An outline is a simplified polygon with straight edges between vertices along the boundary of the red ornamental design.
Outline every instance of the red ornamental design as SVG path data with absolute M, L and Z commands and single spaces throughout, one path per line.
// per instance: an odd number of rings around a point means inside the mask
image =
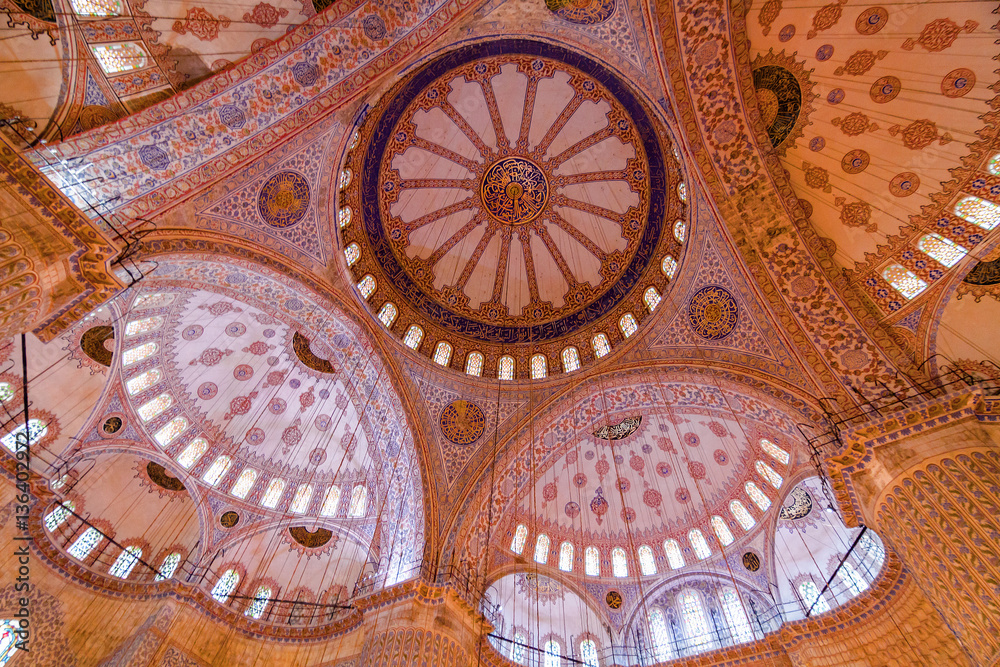
M 695 447 L 700 445 L 700 439 L 698 435 L 694 433 L 688 433 L 683 436 L 684 440 L 684 443 L 690 447 Z
M 937 52 L 942 51 L 950 47 L 961 33 L 974 31 L 979 25 L 976 21 L 969 20 L 961 27 L 950 19 L 944 18 L 935 20 L 925 26 L 916 40 L 907 38 L 902 45 L 902 49 L 911 50 L 917 45 L 931 52 Z
M 252 400 L 257 397 L 258 393 L 259 392 L 255 391 L 246 396 L 239 396 L 233 399 L 230 404 L 229 411 L 224 415 L 224 419 L 230 419 L 234 416 L 240 415 L 244 415 L 248 413 L 252 404 Z
M 706 468 L 701 462 L 695 461 L 691 461 L 688 465 L 688 471 L 691 477 L 695 479 L 705 479 L 706 473 Z
M 570 452 L 566 455 L 566 464 L 575 464 L 578 459 L 578 452 L 574 450 Z
M 596 463 L 595 466 L 597 473 L 602 477 L 608 473 L 610 469 L 610 465 L 606 459 L 602 459 Z
M 585 485 L 587 481 L 587 476 L 582 473 L 577 473 L 573 479 L 574 483 L 577 487 L 581 487 Z
M 680 488 L 675 491 L 675 498 L 677 502 L 681 503 L 685 503 L 689 502 L 690 498 L 690 494 L 686 488 Z
M 550 482 L 543 487 L 543 493 L 542 493 L 544 501 L 553 501 L 557 496 L 558 485 L 554 482 Z
M 593 498 L 590 504 L 590 509 L 597 517 L 598 525 L 603 521 L 603 515 L 609 510 L 609 504 L 602 496 L 599 488 L 598 495 Z
M 630 466 L 633 470 L 637 472 L 642 476 L 644 476 L 645 460 L 641 457 L 637 455 L 632 455 L 630 459 Z
M 668 464 L 664 462 L 657 463 L 656 469 L 657 473 L 662 477 L 669 477 L 672 471 L 671 468 Z
M 303 412 L 309 407 L 313 405 L 315 401 L 315 396 L 311 387 L 307 392 L 304 393 L 299 396 L 299 400 L 301 407 L 301 411 Z
M 564 506 L 564 511 L 567 516 L 572 519 L 576 518 L 580 513 L 580 507 L 578 503 L 571 501 Z
M 939 138 L 936 123 L 927 119 L 922 119 L 914 121 L 904 128 L 896 124 L 889 128 L 889 133 L 893 136 L 901 134 L 904 146 L 912 150 L 918 150 L 923 149 L 937 140 L 940 145 L 944 145 L 953 140 L 949 133 L 944 133 Z
M 253 377 L 254 372 L 252 367 L 245 364 L 241 364 L 234 369 L 233 374 L 234 378 L 239 381 L 245 381 Z
M 625 523 L 630 523 L 635 521 L 637 515 L 634 509 L 626 507 L 622 509 L 621 513 L 621 517 Z
M 268 351 L 270 346 L 262 341 L 256 341 L 248 347 L 243 349 L 244 352 L 250 352 L 250 353 L 258 356 L 266 354 Z
M 228 350 L 224 353 L 223 351 L 216 348 L 209 348 L 204 350 L 197 360 L 192 361 L 190 365 L 194 365 L 200 363 L 206 366 L 213 366 L 219 363 L 225 355 L 231 354 L 231 350 Z
M 264 441 L 265 433 L 262 429 L 256 427 L 249 430 L 246 435 L 245 439 L 247 443 L 254 445 L 259 444 Z
M 812 39 L 819 32 L 833 27 L 840 19 L 842 15 L 843 9 L 842 5 L 846 4 L 846 0 L 836 0 L 838 1 L 824 6 L 817 11 L 812 20 L 812 27 L 807 33 L 807 39 Z
M 283 383 L 285 376 L 285 372 L 281 371 L 271 371 L 267 376 L 266 380 L 267 380 L 266 384 L 270 386 L 279 386 Z
M 660 506 L 662 502 L 662 494 L 655 489 L 649 488 L 644 491 L 643 496 L 643 500 L 644 504 L 651 508 L 656 508 Z
M 725 451 L 721 449 L 717 449 L 714 453 L 714 459 L 718 465 L 724 465 L 728 463 L 728 456 Z
M 728 431 L 724 424 L 715 421 L 711 421 L 708 425 L 711 432 L 717 437 L 722 438 L 728 436 Z
M 233 310 L 234 308 L 232 304 L 228 302 L 223 301 L 212 304 L 207 307 L 208 311 L 214 316 L 219 317 Z
M 283 452 L 287 453 L 288 449 L 297 444 L 301 439 L 301 432 L 297 426 L 293 425 L 285 429 L 282 434 L 281 440 L 285 447 L 283 447 Z
M 677 452 L 670 438 L 662 436 L 656 436 L 654 439 L 659 449 L 663 451 L 676 454 Z
M 279 20 L 287 15 L 288 11 L 283 8 L 279 9 L 267 3 L 261 2 L 255 6 L 252 12 L 244 13 L 243 18 L 244 22 L 256 24 L 263 28 L 270 28 L 277 24 Z

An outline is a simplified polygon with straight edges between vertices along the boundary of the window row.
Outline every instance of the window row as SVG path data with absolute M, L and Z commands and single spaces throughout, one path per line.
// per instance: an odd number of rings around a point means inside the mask
M 579 653 L 567 663 L 563 663 L 563 650 L 562 643 L 557 638 L 549 638 L 541 649 L 541 667 L 561 667 L 565 664 L 583 665 L 585 667 L 599 667 L 598 651 L 596 642 L 590 638 L 585 638 L 578 642 Z M 501 650 L 516 664 L 526 664 L 530 653 L 534 653 L 528 642 L 528 638 L 525 632 L 521 630 L 516 630 L 512 639 L 507 647 Z M 530 664 L 540 664 L 534 658 Z
M 712 618 L 715 614 L 707 608 L 705 594 L 691 589 L 682 590 L 676 597 L 676 605 L 673 609 L 656 607 L 650 609 L 647 617 L 651 652 L 659 662 L 718 648 L 724 645 L 740 644 L 754 640 L 755 635 L 741 596 L 733 586 L 726 586 L 717 592 L 717 599 L 712 600 L 716 609 L 721 611 L 724 627 L 718 627 Z M 668 617 L 676 619 L 677 623 L 668 623 Z

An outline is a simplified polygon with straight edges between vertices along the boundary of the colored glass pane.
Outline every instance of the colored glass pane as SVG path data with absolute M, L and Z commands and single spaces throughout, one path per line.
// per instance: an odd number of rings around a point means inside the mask
M 580 657 L 585 667 L 599 667 L 598 656 L 596 644 L 592 639 L 586 639 L 580 642 Z
M 174 402 L 173 397 L 169 394 L 163 393 L 141 406 L 137 412 L 143 421 L 149 421 L 161 413 L 167 408 L 171 406 Z
M 14 395 L 14 393 L 11 384 L 7 382 L 0 382 L 0 403 L 5 402 L 11 399 Z
M 745 491 L 752 501 L 763 511 L 767 511 L 771 505 L 771 501 L 767 495 L 763 492 L 755 482 L 750 481 L 745 484 Z
M 641 573 L 646 576 L 655 575 L 657 570 L 655 560 L 655 556 L 651 547 L 647 545 L 643 545 L 637 550 Z
M 616 547 L 611 550 L 612 572 L 613 576 L 618 577 L 628 577 L 628 569 L 626 553 L 622 547 Z
M 1000 153 L 997 153 L 990 159 L 987 165 L 987 169 L 989 173 L 996 176 L 1000 176 Z
M 536 539 L 536 543 L 534 553 L 534 559 L 536 563 L 544 564 L 547 562 L 549 554 L 550 541 L 547 535 L 543 534 L 539 534 Z
M 545 355 L 539 354 L 531 356 L 530 363 L 531 377 L 534 379 L 541 379 L 547 377 L 547 360 Z
M 699 529 L 692 529 L 688 534 L 688 539 L 696 556 L 700 559 L 708 558 L 711 554 L 711 551 L 702 533 Z
M 686 183 L 682 182 L 677 185 L 677 191 L 678 195 L 682 202 L 687 202 L 687 192 Z
M 46 423 L 40 419 L 34 418 L 28 421 L 27 428 L 23 423 L 0 440 L 5 447 L 12 452 L 17 453 L 19 446 L 18 439 L 20 435 L 22 443 L 30 447 L 40 440 L 48 431 Z M 27 441 L 25 444 L 23 434 L 27 433 Z
M 738 500 L 732 500 L 729 505 L 730 511 L 744 530 L 750 530 L 755 524 L 755 520 L 742 502 Z
M 830 610 L 830 606 L 825 598 L 821 596 L 818 587 L 812 580 L 801 582 L 797 587 L 807 614 L 811 608 L 811 615 L 822 613 Z
M 408 347 L 415 350 L 417 349 L 422 341 L 424 334 L 423 329 L 417 325 L 411 325 L 408 329 L 403 339 L 403 343 Z
M 523 632 L 518 631 L 514 634 L 514 638 L 510 648 L 510 657 L 512 661 L 518 664 L 523 664 L 525 658 L 527 637 Z
M 581 367 L 581 363 L 579 353 L 576 347 L 571 346 L 562 350 L 561 354 L 561 358 L 564 372 L 571 372 L 577 370 Z
M 340 209 L 338 215 L 338 224 L 341 229 L 345 228 L 350 225 L 352 218 L 352 208 L 344 206 Z
M 188 420 L 184 417 L 176 417 L 158 431 L 156 433 L 154 437 L 161 446 L 167 446 L 182 433 L 188 428 L 189 424 Z
M 706 639 L 709 632 L 709 629 L 700 597 L 691 590 L 684 590 L 679 597 L 680 612 L 687 637 L 695 643 L 700 643 Z
M 443 366 L 448 366 L 449 364 L 453 349 L 451 345 L 445 341 L 441 341 L 436 346 L 433 358 L 434 362 Z
M 550 640 L 546 642 L 544 649 L 544 667 L 560 667 L 561 659 L 561 646 L 559 642 L 555 640 Z
M 638 328 L 637 322 L 631 313 L 627 313 L 619 319 L 618 324 L 623 336 L 627 338 L 636 332 Z
M 204 474 L 203 480 L 211 486 L 215 486 L 228 470 L 232 462 L 229 456 L 222 455 L 216 458 L 216 459 Z
M 285 481 L 280 478 L 275 478 L 270 481 L 262 499 L 261 504 L 265 507 L 272 508 L 276 507 L 284 491 L 285 485 Z
M 596 357 L 600 358 L 610 353 L 611 349 L 607 336 L 604 333 L 600 333 L 592 338 L 592 346 Z
M 290 506 L 290 511 L 294 513 L 305 513 L 308 507 L 313 491 L 313 487 L 308 484 L 300 484 L 296 491 Z
M 964 258 L 968 252 L 964 247 L 936 233 L 930 233 L 922 237 L 918 243 L 918 248 L 923 252 L 931 257 L 946 267 L 952 267 Z
M 342 189 L 347 187 L 350 183 L 352 179 L 353 173 L 349 168 L 346 168 L 341 171 L 339 182 L 339 187 Z
M 585 548 L 585 573 L 590 576 L 600 576 L 599 550 L 593 546 L 590 546 Z
M 358 284 L 357 287 L 363 298 L 368 299 L 375 290 L 376 284 L 374 277 L 369 274 L 364 276 Z
M 509 356 L 504 356 L 499 359 L 498 366 L 498 379 L 503 380 L 513 380 L 514 376 L 515 362 L 513 357 Z
M 765 452 L 778 462 L 784 465 L 788 464 L 790 460 L 790 454 L 767 438 L 762 438 L 759 442 L 760 445 Z
M 397 310 L 394 304 L 390 302 L 386 302 L 379 311 L 378 318 L 387 328 L 390 328 L 394 321 L 397 315 Z
M 127 390 L 130 395 L 136 395 L 149 388 L 162 380 L 162 372 L 158 369 L 150 369 L 126 382 Z
M 98 543 L 103 539 L 103 535 L 97 528 L 89 527 L 70 547 L 68 550 L 69 555 L 78 560 L 84 560 Z
M 991 230 L 1000 224 L 1000 206 L 973 196 L 967 196 L 958 202 L 955 208 L 955 213 L 960 217 L 987 230 Z
M 753 640 L 753 633 L 743 605 L 735 589 L 731 587 L 727 587 L 722 590 L 721 599 L 723 610 L 730 633 L 735 643 L 741 643 Z
M 130 546 L 121 552 L 109 571 L 110 576 L 124 579 L 128 577 L 134 567 L 139 561 L 142 555 L 142 549 L 137 546 Z
M 649 287 L 644 294 L 644 302 L 650 312 L 652 312 L 657 307 L 661 300 L 661 297 L 657 290 L 653 287 Z
M 240 474 L 230 492 L 234 496 L 242 499 L 246 497 L 257 479 L 258 473 L 255 469 L 249 468 L 245 468 Z
M 565 541 L 560 545 L 559 562 L 559 569 L 563 571 L 569 572 L 573 570 L 574 547 L 571 542 Z
M 57 506 L 46 515 L 44 519 L 44 524 L 47 531 L 53 531 L 68 519 L 75 507 L 74 501 L 67 501 Z
M 225 603 L 238 584 L 240 577 L 239 573 L 235 569 L 230 569 L 225 572 L 216 583 L 211 592 L 212 597 L 221 603 Z
M 850 561 L 846 560 L 841 564 L 838 576 L 842 582 L 850 592 L 852 597 L 856 596 L 868 588 L 868 584 L 860 574 L 859 574 Z
M 354 487 L 352 491 L 351 499 L 348 511 L 348 516 L 353 517 L 360 517 L 364 516 L 367 510 L 367 500 L 368 490 L 366 486 L 362 484 Z
M 907 299 L 911 299 L 920 294 L 927 286 L 926 282 L 904 267 L 898 264 L 892 264 L 883 270 L 882 275 L 885 280 L 895 289 Z
M 172 302 L 175 298 L 175 294 L 155 293 L 139 295 L 132 306 L 132 310 L 142 310 L 164 306 Z
M 677 220 L 673 228 L 673 233 L 675 238 L 679 243 L 683 244 L 685 240 L 686 232 L 686 223 L 682 220 Z
M 119 16 L 122 12 L 122 6 L 120 0 L 71 0 L 71 4 L 75 13 L 82 16 Z
M 733 535 L 725 521 L 721 516 L 716 515 L 711 517 L 711 525 L 716 535 L 723 546 L 729 546 L 734 540 Z
M 245 611 L 245 615 L 255 619 L 261 618 L 272 595 L 271 588 L 261 585 L 254 594 L 254 599 Z
M 679 543 L 673 539 L 669 539 L 664 542 L 664 550 L 668 559 L 668 563 L 672 569 L 679 569 L 684 567 L 685 563 Z
M 783 483 L 783 477 L 775 471 L 768 465 L 759 460 L 755 462 L 755 468 L 759 474 L 763 477 L 776 489 L 780 489 Z
M 885 551 L 883 546 L 880 541 L 873 537 L 867 529 L 858 542 L 858 547 L 865 553 L 867 561 L 870 561 L 872 570 L 876 571 L 880 569 L 885 557 Z
M 4 620 L 0 622 L 0 667 L 8 665 L 12 659 L 19 651 L 18 646 L 19 636 L 16 632 L 20 629 L 18 621 L 14 620 Z
M 154 582 L 171 578 L 177 570 L 181 560 L 181 554 L 177 552 L 173 552 L 166 556 L 160 566 L 156 576 L 154 578 Z
M 665 661 L 673 658 L 673 652 L 670 645 L 670 637 L 664 613 L 658 608 L 654 608 L 649 613 L 650 634 L 652 639 L 652 647 L 657 661 Z
M 517 554 L 521 554 L 524 548 L 527 536 L 527 528 L 522 524 L 520 524 L 516 527 L 514 536 L 511 545 L 511 551 Z
M 148 342 L 125 351 L 123 354 L 123 366 L 128 366 L 143 360 L 149 357 L 157 351 L 158 345 L 154 342 Z
M 208 443 L 206 439 L 202 437 L 198 437 L 193 440 L 182 452 L 178 458 L 178 462 L 184 469 L 190 469 L 195 462 L 207 451 Z
M 676 260 L 670 255 L 666 255 L 662 261 L 661 266 L 661 270 L 669 280 L 673 278 L 676 273 L 678 265 Z
M 163 322 L 163 318 L 159 316 L 152 316 L 141 319 L 130 321 L 126 326 L 125 332 L 127 336 L 140 335 L 154 330 L 161 326 Z
M 344 249 L 345 256 L 348 266 L 352 266 L 360 257 L 361 252 L 360 247 L 357 243 L 351 243 Z
M 336 514 L 339 504 L 341 492 L 339 486 L 331 486 L 326 492 L 320 513 L 324 516 L 333 516 Z
M 120 44 L 101 45 L 91 46 L 92 51 L 103 71 L 109 75 L 135 70 L 145 67 L 147 63 L 147 57 L 145 51 L 135 43 L 118 43 Z
M 470 375 L 478 377 L 481 376 L 484 364 L 484 356 L 478 352 L 471 352 L 467 357 L 465 372 Z

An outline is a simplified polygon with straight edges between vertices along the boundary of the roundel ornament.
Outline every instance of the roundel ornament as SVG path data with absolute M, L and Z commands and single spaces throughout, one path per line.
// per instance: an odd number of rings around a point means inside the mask
M 736 300 L 730 292 L 721 286 L 711 285 L 702 288 L 695 293 L 691 300 L 689 307 L 689 318 L 691 326 L 697 335 L 708 340 L 721 340 L 728 336 L 735 329 L 738 322 L 739 310 Z
M 457 400 L 446 406 L 442 413 L 440 419 L 440 425 L 443 433 L 447 439 L 456 444 L 463 445 L 469 445 L 475 442 L 485 431 L 486 419 L 482 409 L 474 403 L 463 400 Z
M 301 221 L 305 215 L 309 206 L 310 192 L 307 180 L 301 175 L 292 171 L 282 171 L 271 176 L 264 184 L 258 196 L 258 211 L 264 223 L 271 227 L 281 229 L 290 227 Z
M 616 610 L 621 608 L 623 601 L 621 593 L 616 590 L 611 590 L 606 595 L 606 602 L 609 608 Z

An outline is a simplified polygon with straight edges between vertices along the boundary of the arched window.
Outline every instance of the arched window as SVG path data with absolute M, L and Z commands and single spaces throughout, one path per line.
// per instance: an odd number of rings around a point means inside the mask
M 122 365 L 126 367 L 139 362 L 149 357 L 158 350 L 158 345 L 154 342 L 148 342 L 125 351 L 123 355 Z
M 585 667 L 599 667 L 597 648 L 596 643 L 590 638 L 580 641 L 580 657 Z
M 570 346 L 571 347 L 564 348 L 561 353 L 561 358 L 564 372 L 570 372 L 578 370 L 581 366 L 579 353 L 576 347 Z
M 729 528 L 724 519 L 721 516 L 715 515 L 711 519 L 711 524 L 714 531 L 720 542 L 724 546 L 728 546 L 735 540 Z
M 708 558 L 711 554 L 711 551 L 702 533 L 699 529 L 692 529 L 688 534 L 688 539 L 697 558 L 702 559 Z
M 544 649 L 545 650 L 544 667 L 560 667 L 561 663 L 561 646 L 559 642 L 553 639 L 551 639 L 546 642 Z
M 161 307 L 173 302 L 175 294 L 155 293 L 143 294 L 137 297 L 132 306 L 132 310 L 142 310 Z
M 403 344 L 414 350 L 418 349 L 425 333 L 420 326 L 414 324 L 409 327 L 403 339 Z
M 778 462 L 784 465 L 788 464 L 790 460 L 790 454 L 767 438 L 762 438 L 759 442 L 760 445 L 765 452 Z
M 241 499 L 245 498 L 253 486 L 259 473 L 254 469 L 250 468 L 245 468 L 240 474 L 230 492 L 234 496 Z
M 386 302 L 381 308 L 378 314 L 378 319 L 388 328 L 390 329 L 397 315 L 397 310 L 394 304 L 390 302 Z
M 963 259 L 968 253 L 967 249 L 940 235 L 935 233 L 930 233 L 925 235 L 919 240 L 918 245 L 919 250 L 930 256 L 944 266 L 949 268 L 953 266 Z
M 512 661 L 518 664 L 523 664 L 526 652 L 527 638 L 523 632 L 516 631 L 510 649 L 510 657 Z
M 656 574 L 657 568 L 656 569 L 655 557 L 652 548 L 647 545 L 642 545 L 637 550 L 641 573 L 646 576 L 652 575 Z
M 360 131 L 356 129 L 352 137 L 351 142 L 348 150 L 353 150 L 357 145 L 359 141 L 360 137 Z
M 885 550 L 880 540 L 873 538 L 871 532 L 866 530 L 859 540 L 858 545 L 865 554 L 866 560 L 870 561 L 870 569 L 876 572 L 880 570 L 885 557 Z
M 600 576 L 600 563 L 599 552 L 597 548 L 593 546 L 589 546 L 585 548 L 585 573 L 589 576 Z
M 626 554 L 623 548 L 619 547 L 613 548 L 611 553 L 612 571 L 613 576 L 621 578 L 628 576 L 628 567 Z
M 163 318 L 159 316 L 151 316 L 142 319 L 130 321 L 126 326 L 125 332 L 126 336 L 132 336 L 147 333 L 156 329 L 163 323 Z
M 353 488 L 348 512 L 348 517 L 362 517 L 366 514 L 367 508 L 367 499 L 368 491 L 367 486 L 363 484 L 359 484 Z
M 763 477 L 776 489 L 780 489 L 783 483 L 783 477 L 776 472 L 769 466 L 761 461 L 755 461 L 755 468 L 759 474 Z
M 125 550 L 121 552 L 109 571 L 111 576 L 123 579 L 127 578 L 136 564 L 142 556 L 142 548 L 134 546 L 127 546 Z
M 212 597 L 221 603 L 225 603 L 228 599 L 231 593 L 235 590 L 240 578 L 239 573 L 234 569 L 229 569 L 222 575 L 213 588 L 211 592 Z
M 321 509 L 320 514 L 324 516 L 334 516 L 338 508 L 340 497 L 340 488 L 334 485 L 329 488 L 326 493 L 324 499 Z
M 14 395 L 14 393 L 10 383 L 6 382 L 0 382 L 0 403 L 6 402 L 11 399 Z
M 743 643 L 753 640 L 753 633 L 743 605 L 734 587 L 727 587 L 722 590 L 721 599 L 723 611 L 734 643 Z
M 755 524 L 755 520 L 741 501 L 737 500 L 732 500 L 729 505 L 730 510 L 743 529 L 749 531 Z
M 29 447 L 39 441 L 47 432 L 47 424 L 43 421 L 36 418 L 28 420 L 27 429 L 23 423 L 12 431 L 3 437 L 0 441 L 7 449 L 16 454 L 18 447 L 17 439 L 21 435 L 27 432 L 27 444 Z
M 135 395 L 140 393 L 151 387 L 162 380 L 162 373 L 158 367 L 147 371 L 127 381 L 126 385 L 129 395 Z
M 607 336 L 603 333 L 599 333 L 593 337 L 592 341 L 591 341 L 595 356 L 598 358 L 605 356 L 610 353 L 611 349 Z
M 479 352 L 469 352 L 467 356 L 465 371 L 468 374 L 477 377 L 481 377 L 484 364 L 484 355 Z
M 649 613 L 650 634 L 652 642 L 652 649 L 658 662 L 662 662 L 673 658 L 674 656 L 671 648 L 669 631 L 667 625 L 665 616 L 662 610 L 658 608 L 654 608 Z
M 664 548 L 670 567 L 675 570 L 684 567 L 685 563 L 679 543 L 673 539 L 669 539 L 664 542 Z
M 350 184 L 353 174 L 350 168 L 344 168 L 341 172 L 339 182 L 339 188 L 342 189 L 346 188 Z
M 202 479 L 211 486 L 213 486 L 218 483 L 228 470 L 232 463 L 231 458 L 225 455 L 218 456 L 205 473 Z
M 543 533 L 537 536 L 534 557 L 535 562 L 542 564 L 548 563 L 547 562 L 549 554 L 550 541 L 548 536 Z
M 178 552 L 172 552 L 165 557 L 162 562 L 154 579 L 154 582 L 172 578 L 180 563 L 181 559 L 181 554 Z
M 93 549 L 104 537 L 102 533 L 96 528 L 91 526 L 72 544 L 68 550 L 69 555 L 78 560 L 85 560 Z
M 275 508 L 277 505 L 284 491 L 286 482 L 280 478 L 273 478 L 270 482 L 261 501 L 262 506 L 269 508 Z
M 350 225 L 352 218 L 352 208 L 345 206 L 340 209 L 338 213 L 338 223 L 340 228 L 343 229 Z
M 653 287 L 649 287 L 644 294 L 644 302 L 650 312 L 654 311 L 660 302 L 661 301 L 661 297 L 658 291 Z
M 677 191 L 678 195 L 682 202 L 687 202 L 687 191 L 685 182 L 680 182 L 677 186 Z
M 154 437 L 160 445 L 165 447 L 169 444 L 188 428 L 189 422 L 185 417 L 179 416 L 173 419 L 156 433 Z
M 709 633 L 709 628 L 700 597 L 694 591 L 686 590 L 680 594 L 678 600 L 686 636 L 690 640 L 689 645 L 700 646 L 711 640 Z
M 823 613 L 830 610 L 829 605 L 825 598 L 821 596 L 817 585 L 811 580 L 801 582 L 798 586 L 798 590 L 802 603 L 807 614 L 813 615 Z
M 120 0 L 71 0 L 71 4 L 75 13 L 81 16 L 92 16 L 99 17 L 116 16 L 122 14 L 122 8 Z
M 145 52 L 138 44 L 132 43 L 111 44 L 91 46 L 92 51 L 102 70 L 109 75 L 140 69 L 147 65 L 147 56 Z
M 637 331 L 638 327 L 637 323 L 634 317 L 631 313 L 626 313 L 618 320 L 619 327 L 624 337 L 629 337 Z
M 44 523 L 46 530 L 51 532 L 64 523 L 75 509 L 75 503 L 71 500 L 62 503 L 58 505 L 45 516 Z
M 559 569 L 563 571 L 569 572 L 573 570 L 574 546 L 570 541 L 565 541 L 560 545 L 559 565 Z
M 357 285 L 357 287 L 363 298 L 367 300 L 376 289 L 376 281 L 372 275 L 368 274 L 363 277 Z
M 344 250 L 346 261 L 348 266 L 355 264 L 360 257 L 361 252 L 360 247 L 357 243 L 351 243 Z
M 686 232 L 686 223 L 682 220 L 677 220 L 673 228 L 673 234 L 675 238 L 679 243 L 683 244 L 685 240 Z
M 206 439 L 202 437 L 198 437 L 193 440 L 182 452 L 178 458 L 178 462 L 184 469 L 190 469 L 197 460 L 207 451 L 208 443 Z
M 882 273 L 882 277 L 894 288 L 907 299 L 912 299 L 926 289 L 927 283 L 909 270 L 898 264 L 892 264 L 885 268 Z
M 771 504 L 769 497 L 757 486 L 755 482 L 750 481 L 745 484 L 745 491 L 753 502 L 763 511 L 767 511 Z
M 663 259 L 661 265 L 661 270 L 668 279 L 668 280 L 672 280 L 676 273 L 677 267 L 678 265 L 676 260 L 670 255 L 666 255 Z
M 453 349 L 451 345 L 444 341 L 440 341 L 436 346 L 433 358 L 434 362 L 443 366 L 448 366 L 449 364 Z
M 547 359 L 545 355 L 541 354 L 534 354 L 530 360 L 531 379 L 544 379 L 547 375 Z
M 171 406 L 174 402 L 173 397 L 169 394 L 163 393 L 141 406 L 137 411 L 140 417 L 144 422 L 149 421 L 161 413 L 167 408 Z
M 956 215 L 987 230 L 991 230 L 1000 223 L 1000 206 L 973 196 L 967 196 L 957 203 L 954 210 Z
M 514 380 L 515 365 L 515 361 L 513 357 L 509 356 L 501 356 L 498 362 L 498 379 L 503 380 Z
M 313 487 L 308 484 L 300 484 L 296 491 L 289 509 L 293 513 L 297 513 L 301 514 L 306 512 L 313 493 Z
M 527 536 L 527 528 L 522 524 L 518 524 L 515 530 L 515 533 L 510 547 L 513 552 L 517 554 L 521 554 L 524 548 Z
M 859 574 L 850 561 L 845 560 L 841 565 L 838 575 L 841 581 L 847 588 L 850 591 L 851 597 L 855 597 L 868 588 L 868 584 L 863 577 Z
M 260 585 L 255 593 L 253 600 L 244 613 L 247 616 L 254 619 L 259 619 L 263 614 L 272 595 L 272 589 L 265 585 Z

